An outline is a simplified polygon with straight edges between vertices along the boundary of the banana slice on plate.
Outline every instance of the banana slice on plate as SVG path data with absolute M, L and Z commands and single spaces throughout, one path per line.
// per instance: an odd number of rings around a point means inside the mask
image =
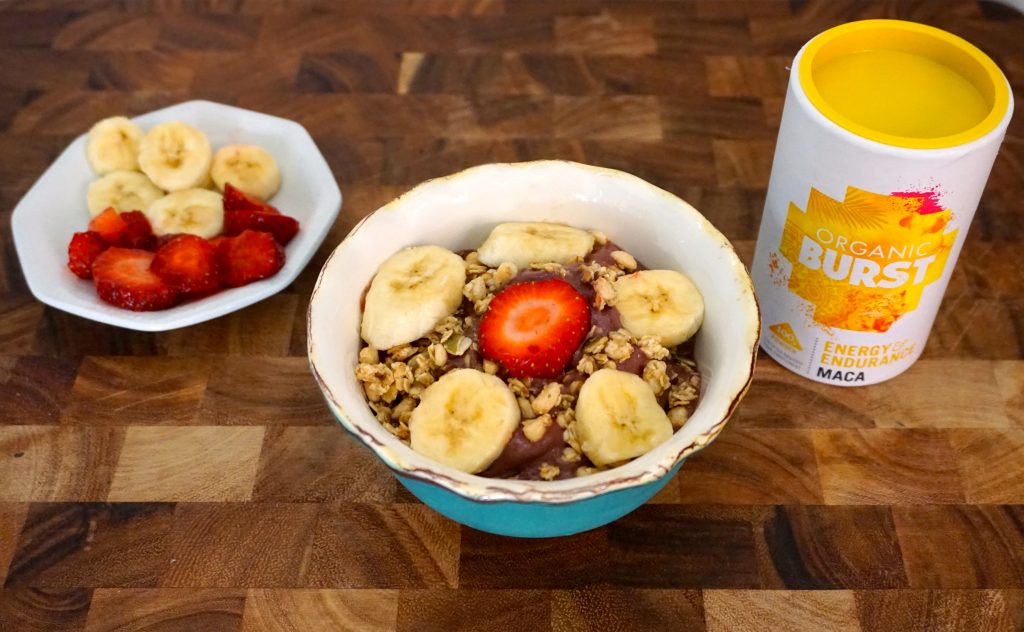
M 281 175 L 277 164 L 273 157 L 263 148 L 253 145 L 229 145 L 219 149 L 213 157 L 210 173 L 217 187 L 223 191 L 225 184 L 229 183 L 243 192 L 265 201 L 274 196 L 281 186 Z
M 576 422 L 575 431 L 582 450 L 598 467 L 641 456 L 670 438 L 673 433 L 671 421 L 659 404 L 650 386 L 641 378 L 634 374 L 613 369 L 601 369 L 590 376 L 584 383 L 579 393 L 575 411 Z
M 90 215 L 94 217 L 109 207 L 113 207 L 119 212 L 125 212 L 135 210 L 145 211 L 153 202 L 163 196 L 164 192 L 150 181 L 145 174 L 134 171 L 113 171 L 91 182 L 87 190 L 86 201 Z
M 379 268 L 366 295 L 361 327 L 361 336 L 371 347 L 382 350 L 416 340 L 431 331 L 441 320 L 454 313 L 462 301 L 462 292 L 466 278 L 464 261 L 458 255 L 442 247 L 431 245 L 405 248 L 390 257 Z
M 141 140 L 138 160 L 141 170 L 158 186 L 168 191 L 178 191 L 201 186 L 208 177 L 212 158 L 212 150 L 208 138 L 198 129 L 179 121 L 173 121 L 155 125 Z
M 635 336 L 654 335 L 659 337 L 661 344 L 667 347 L 677 345 L 691 338 L 701 326 L 704 313 L 704 303 L 701 293 L 689 278 L 678 272 L 670 270 L 644 270 L 621 277 L 614 282 L 615 293 L 614 306 L 619 312 L 622 325 Z
M 144 136 L 143 130 L 123 115 L 104 119 L 93 125 L 88 134 L 86 149 L 87 160 L 94 172 L 99 176 L 116 171 L 135 171 L 139 169 L 138 158 L 140 142 Z
M 512 222 L 497 225 L 478 250 L 479 258 L 482 263 L 494 267 L 506 261 L 513 263 L 521 270 L 533 263 L 547 263 L 552 262 L 566 264 L 578 257 L 584 257 L 593 249 L 594 237 L 589 232 L 560 224 L 540 222 Z
M 197 188 L 173 192 L 158 199 L 148 206 L 144 212 L 152 227 L 153 231 L 157 236 L 184 233 L 193 234 L 208 239 L 222 233 L 224 220 L 223 199 L 218 192 Z
M 475 473 L 484 470 L 501 454 L 520 422 L 520 410 L 514 395 L 500 378 L 474 369 L 457 369 L 445 374 L 425 390 L 408 423 L 411 447 L 421 454 L 463 472 Z

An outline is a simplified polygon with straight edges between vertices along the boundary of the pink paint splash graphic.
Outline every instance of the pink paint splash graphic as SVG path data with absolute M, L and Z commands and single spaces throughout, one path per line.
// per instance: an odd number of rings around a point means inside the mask
M 926 215 L 943 211 L 938 194 L 936 190 L 925 190 L 923 191 L 916 191 L 894 192 L 890 194 L 895 197 L 908 198 L 918 198 L 922 200 L 921 206 L 915 211 L 921 215 Z

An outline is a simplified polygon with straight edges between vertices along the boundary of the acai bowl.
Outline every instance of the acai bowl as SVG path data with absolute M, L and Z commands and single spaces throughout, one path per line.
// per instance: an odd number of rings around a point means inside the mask
M 706 446 L 719 434 L 750 384 L 760 327 L 759 315 L 749 275 L 727 240 L 695 209 L 678 198 L 638 178 L 622 172 L 561 161 L 485 165 L 426 182 L 369 215 L 338 246 L 323 267 L 313 292 L 308 315 L 308 351 L 312 370 L 330 408 L 343 427 L 374 452 L 412 494 L 445 516 L 483 531 L 521 537 L 545 537 L 573 534 L 606 524 L 641 505 L 668 483 L 687 457 Z M 611 239 L 624 251 L 634 254 L 648 268 L 683 272 L 699 290 L 704 302 L 704 318 L 688 349 L 700 371 L 699 399 L 680 427 L 648 451 L 622 464 L 556 480 L 524 480 L 484 476 L 460 470 L 415 451 L 376 417 L 356 372 L 366 343 L 360 336 L 367 291 L 382 265 L 402 249 L 430 245 L 463 252 L 481 245 L 496 226 L 512 222 L 539 222 L 584 228 Z

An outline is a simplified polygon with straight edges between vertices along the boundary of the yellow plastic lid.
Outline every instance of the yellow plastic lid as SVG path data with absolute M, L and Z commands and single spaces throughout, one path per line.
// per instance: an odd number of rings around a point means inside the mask
M 853 22 L 834 27 L 813 38 L 804 48 L 798 69 L 800 84 L 809 101 L 824 116 L 841 127 L 861 137 L 888 145 L 918 149 L 933 149 L 959 146 L 981 138 L 997 127 L 1006 115 L 1010 101 L 1009 87 L 1005 77 L 990 57 L 966 40 L 940 29 L 907 21 L 878 19 Z

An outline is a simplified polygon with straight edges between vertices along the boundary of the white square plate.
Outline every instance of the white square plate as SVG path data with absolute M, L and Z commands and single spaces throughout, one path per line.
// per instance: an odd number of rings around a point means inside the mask
M 97 295 L 91 282 L 77 278 L 67 267 L 67 248 L 74 232 L 86 230 L 90 217 L 86 204 L 86 187 L 96 178 L 85 156 L 86 133 L 76 139 L 52 164 L 17 205 L 12 216 L 13 237 L 19 260 L 31 292 L 42 302 L 55 308 L 96 321 L 140 331 L 165 331 L 203 322 L 251 305 L 282 290 L 294 280 L 310 260 L 331 227 L 341 207 L 342 195 L 327 163 L 307 131 L 296 122 L 235 107 L 204 101 L 190 101 L 133 118 L 145 130 L 161 122 L 177 120 L 193 125 L 208 136 L 214 149 L 230 143 L 256 144 L 267 149 L 276 160 L 282 173 L 282 188 L 270 201 L 276 208 L 300 221 L 301 230 L 286 248 L 286 264 L 275 276 L 165 310 L 149 312 L 134 312 L 105 303 Z

